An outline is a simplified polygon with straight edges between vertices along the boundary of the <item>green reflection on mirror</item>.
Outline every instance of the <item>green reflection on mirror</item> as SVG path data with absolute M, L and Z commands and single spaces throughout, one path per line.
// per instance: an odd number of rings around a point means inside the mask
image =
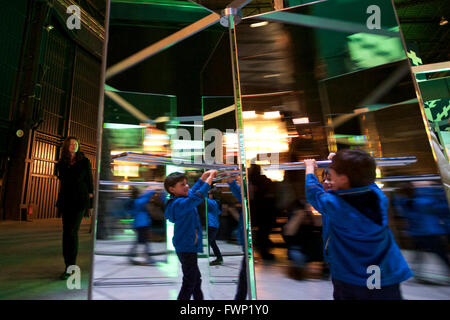
M 421 65 L 420 69 L 414 68 L 417 84 L 423 101 L 425 114 L 429 124 L 431 139 L 431 143 L 433 147 L 436 159 L 440 172 L 442 180 L 447 191 L 447 198 L 450 203 L 450 149 L 450 100 L 449 96 L 450 78 L 448 75 L 450 68 L 450 63 L 437 63 L 439 64 Z

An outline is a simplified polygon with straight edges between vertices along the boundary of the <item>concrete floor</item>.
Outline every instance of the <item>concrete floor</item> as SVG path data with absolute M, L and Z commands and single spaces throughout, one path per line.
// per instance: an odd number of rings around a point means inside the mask
M 81 271 L 81 289 L 68 290 L 66 282 L 58 279 L 65 267 L 62 255 L 62 224 L 61 219 L 48 219 L 29 222 L 4 221 L 0 223 L 0 299 L 17 300 L 27 299 L 40 300 L 80 300 L 87 299 L 88 293 L 89 276 L 91 264 L 92 245 L 89 220 L 83 220 L 79 234 L 79 252 L 77 262 Z

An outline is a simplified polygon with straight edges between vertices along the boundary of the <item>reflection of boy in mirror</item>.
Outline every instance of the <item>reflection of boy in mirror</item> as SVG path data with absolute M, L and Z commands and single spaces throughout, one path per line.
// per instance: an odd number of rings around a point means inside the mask
M 164 214 L 166 219 L 174 223 L 174 233 L 172 242 L 182 267 L 183 275 L 183 280 L 181 289 L 178 296 L 178 300 L 190 300 L 191 296 L 196 300 L 203 300 L 203 294 L 201 290 L 201 275 L 197 261 L 197 253 L 203 252 L 202 233 L 202 227 L 197 208 L 204 200 L 207 195 L 213 180 L 217 174 L 217 170 L 209 170 L 203 174 L 191 189 L 187 183 L 187 179 L 184 173 L 174 172 L 166 177 L 164 183 L 164 188 L 170 195 Z
M 219 220 L 219 215 L 221 214 L 220 205 L 217 200 L 214 200 L 214 194 L 211 189 L 209 193 L 207 201 L 207 210 L 208 232 L 208 241 L 210 246 L 213 250 L 215 257 L 216 255 L 216 260 L 210 262 L 210 266 L 223 264 L 223 258 L 220 250 L 216 242 L 217 233 L 220 225 Z

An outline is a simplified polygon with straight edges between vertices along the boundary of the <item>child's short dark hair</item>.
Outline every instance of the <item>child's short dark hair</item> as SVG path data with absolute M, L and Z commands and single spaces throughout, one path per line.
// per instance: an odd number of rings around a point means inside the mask
M 345 174 L 349 179 L 350 187 L 354 188 L 359 187 L 367 186 L 373 183 L 376 177 L 376 160 L 365 151 L 354 149 L 345 149 L 337 152 L 335 156 L 332 158 L 332 162 L 330 168 L 335 170 L 336 174 Z
M 324 168 L 322 172 L 322 180 L 326 180 L 327 176 L 331 173 L 329 173 L 329 168 Z
M 167 192 L 170 193 L 169 189 L 170 187 L 174 187 L 177 183 L 186 179 L 187 179 L 186 175 L 183 173 L 179 172 L 175 172 L 170 174 L 165 178 L 164 185 L 164 187 Z

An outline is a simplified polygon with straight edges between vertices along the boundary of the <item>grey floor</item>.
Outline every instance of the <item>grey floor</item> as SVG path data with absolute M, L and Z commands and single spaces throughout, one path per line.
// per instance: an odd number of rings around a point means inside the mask
M 62 224 L 61 219 L 48 219 L 44 220 L 36 220 L 31 222 L 5 221 L 0 221 L 0 300 L 84 300 L 88 298 L 89 279 L 92 255 L 92 237 L 90 220 L 83 220 L 79 233 L 79 246 L 77 263 L 81 271 L 81 278 L 80 289 L 69 290 L 66 281 L 58 279 L 65 267 L 62 252 Z
M 125 255 L 131 246 L 131 241 L 122 240 L 118 242 L 110 241 L 97 242 L 96 252 L 100 253 L 95 256 L 93 299 L 112 300 L 172 300 L 176 298 L 181 286 L 181 268 L 175 254 L 157 254 L 153 257 L 159 262 L 154 266 L 136 265 L 129 263 L 129 258 Z M 280 251 L 278 251 L 276 261 L 267 262 L 257 259 L 255 263 L 256 290 L 257 300 L 332 300 L 332 285 L 329 280 L 309 279 L 298 281 L 287 276 L 287 260 L 283 258 L 279 259 Z M 242 256 L 232 255 L 225 256 L 223 265 L 210 267 L 208 257 L 199 258 L 198 262 L 202 275 L 202 290 L 206 300 L 233 300 L 236 291 L 238 277 Z M 429 283 L 424 284 L 412 279 L 403 283 L 401 287 L 404 298 L 410 300 L 450 300 L 450 286 Z M 423 269 L 424 275 L 438 283 L 442 283 L 444 270 L 437 259 L 431 256 L 426 259 L 427 263 Z M 223 252 L 231 254 L 240 252 L 239 246 L 233 245 L 223 241 L 218 241 L 219 246 Z M 152 252 L 160 253 L 165 250 L 165 243 L 152 243 Z M 410 252 L 404 252 L 405 258 L 410 261 L 412 257 Z

